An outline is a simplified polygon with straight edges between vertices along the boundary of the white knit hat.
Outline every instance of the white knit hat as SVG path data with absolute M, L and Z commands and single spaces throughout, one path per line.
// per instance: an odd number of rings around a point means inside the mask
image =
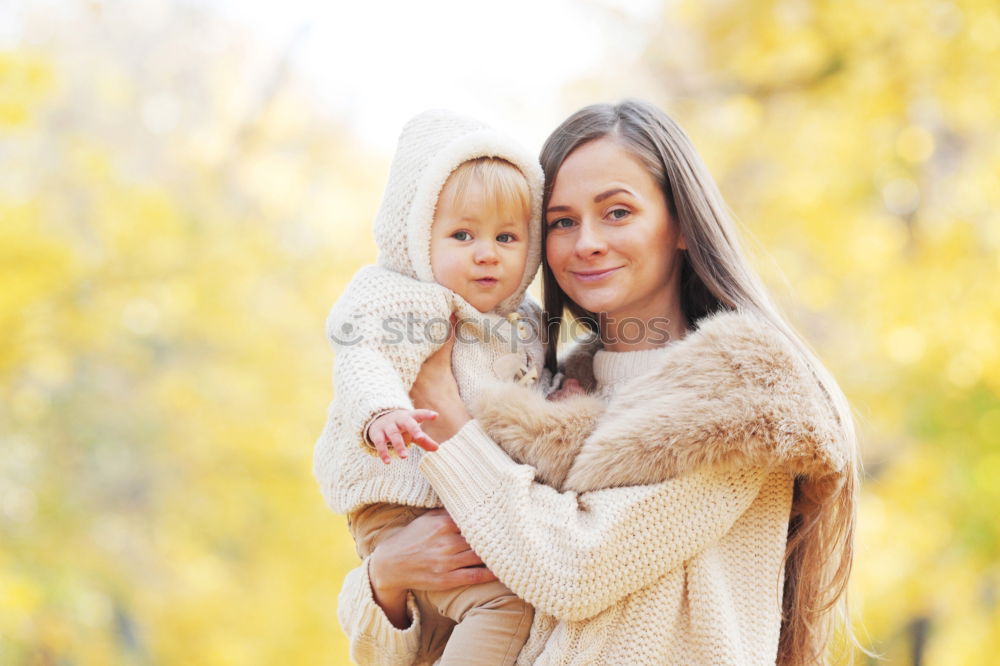
M 497 306 L 496 313 L 506 314 L 516 308 L 537 271 L 541 256 L 541 207 L 543 176 L 538 160 L 510 138 L 476 120 L 444 110 L 430 110 L 419 114 L 406 123 L 399 138 L 382 201 L 375 220 L 375 239 L 380 252 L 378 262 L 381 266 L 425 282 L 434 282 L 430 261 L 431 228 L 438 196 L 449 176 L 461 163 L 481 157 L 496 157 L 510 162 L 523 173 L 527 181 L 532 202 L 525 273 L 517 291 Z

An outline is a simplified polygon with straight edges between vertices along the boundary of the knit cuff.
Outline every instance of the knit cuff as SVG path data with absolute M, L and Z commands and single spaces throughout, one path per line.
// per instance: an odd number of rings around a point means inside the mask
M 453 437 L 441 444 L 438 450 L 424 455 L 419 468 L 435 490 L 449 512 L 454 515 L 467 515 L 488 500 L 504 484 L 504 479 L 524 475 L 533 477 L 532 467 L 516 464 L 485 432 L 475 419 L 467 422 Z
M 407 592 L 406 603 L 411 622 L 410 626 L 405 629 L 399 629 L 390 622 L 382 608 L 375 601 L 371 585 L 369 573 L 370 555 L 362 562 L 361 571 L 362 579 L 359 586 L 357 602 L 360 606 L 357 617 L 357 627 L 364 629 L 357 638 L 361 640 L 369 640 L 381 651 L 386 651 L 397 654 L 415 654 L 419 651 L 421 624 L 419 612 L 413 593 Z

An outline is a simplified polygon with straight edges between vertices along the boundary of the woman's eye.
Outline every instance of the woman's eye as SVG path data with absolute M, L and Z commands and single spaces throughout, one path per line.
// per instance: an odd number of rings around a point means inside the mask
M 452 238 L 461 241 L 471 240 L 471 235 L 466 231 L 458 231 L 452 234 Z
M 570 218 L 559 218 L 549 223 L 549 227 L 554 229 L 561 228 L 567 228 L 573 226 L 573 220 Z
M 509 243 L 513 242 L 517 239 L 513 234 L 509 233 L 500 233 L 496 238 L 496 240 L 502 243 Z
M 620 208 L 613 209 L 607 214 L 614 220 L 621 220 L 627 217 L 630 213 L 629 209 Z

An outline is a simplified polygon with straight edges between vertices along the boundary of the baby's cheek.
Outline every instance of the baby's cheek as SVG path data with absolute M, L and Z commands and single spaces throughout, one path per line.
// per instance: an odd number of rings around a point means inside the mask
M 460 279 L 461 273 L 461 262 L 457 260 L 454 254 L 444 253 L 432 254 L 431 269 L 436 282 L 452 290 L 457 292 L 463 283 Z

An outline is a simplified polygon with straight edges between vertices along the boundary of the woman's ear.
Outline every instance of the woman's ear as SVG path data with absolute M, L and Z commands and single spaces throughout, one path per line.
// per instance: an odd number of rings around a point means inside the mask
M 678 238 L 677 249 L 683 250 L 687 249 L 685 237 L 681 233 Z

